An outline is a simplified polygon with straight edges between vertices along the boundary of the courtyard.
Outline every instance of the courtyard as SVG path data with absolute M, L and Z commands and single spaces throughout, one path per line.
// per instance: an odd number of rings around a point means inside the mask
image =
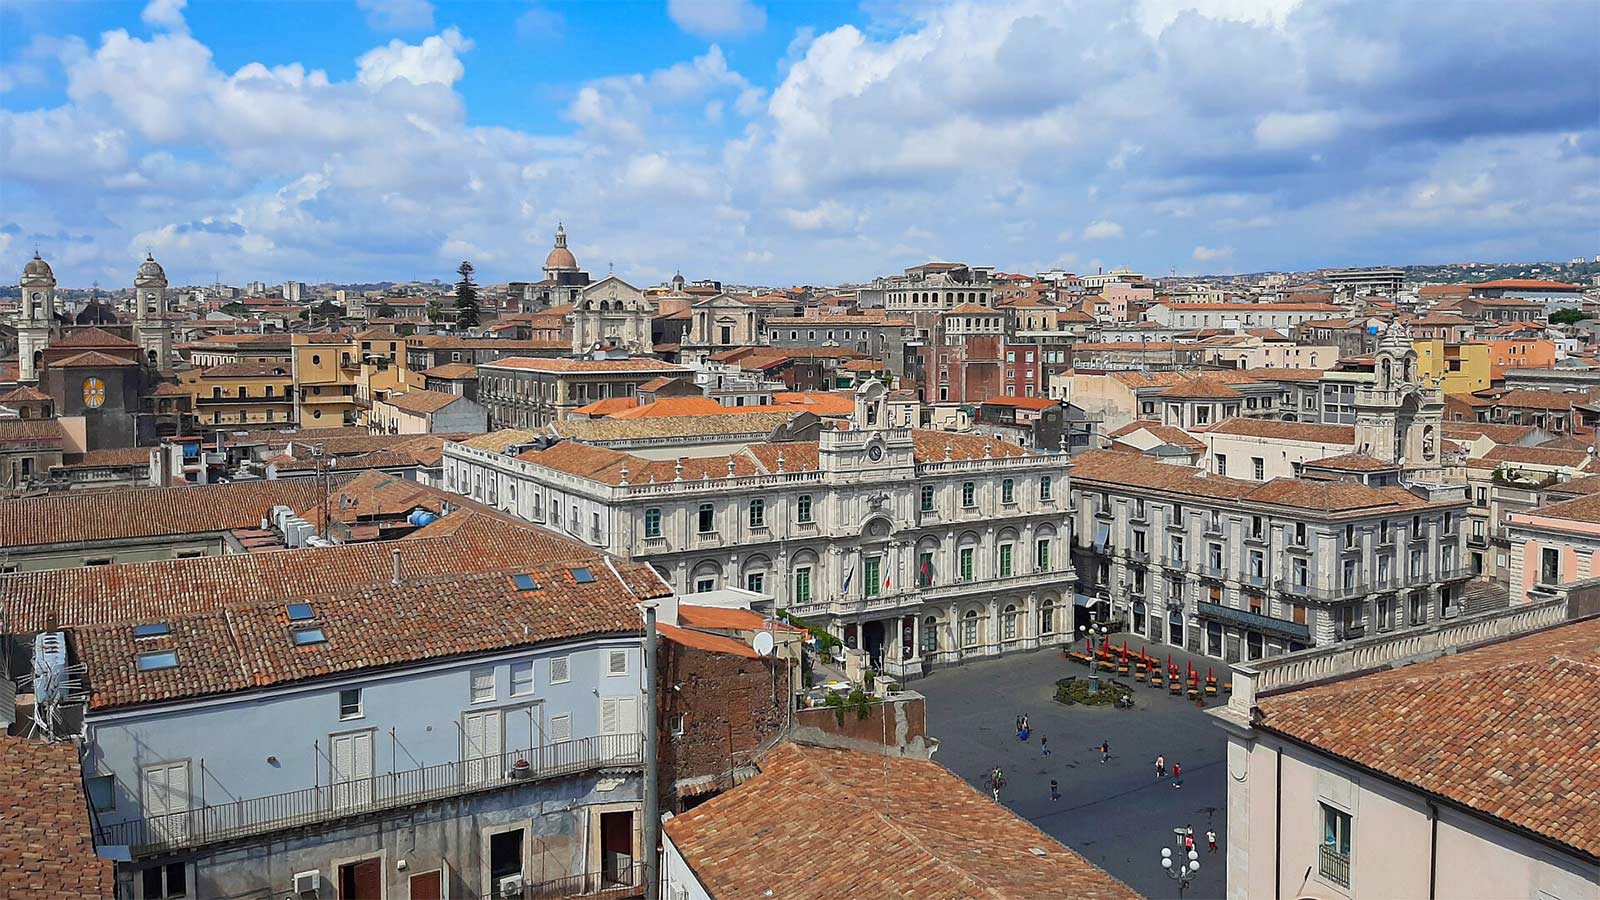
M 1176 847 L 1173 828 L 1192 826 L 1203 867 L 1183 897 L 1218 898 L 1225 896 L 1226 812 L 1226 737 L 1196 705 L 1124 678 L 1135 687 L 1135 709 L 1062 705 L 1053 700 L 1056 680 L 1071 675 L 1087 678 L 1088 667 L 1067 661 L 1057 648 L 943 668 L 909 686 L 927 697 L 927 730 L 941 742 L 934 758 L 986 794 L 988 773 L 999 765 L 1007 781 L 1001 803 L 1145 895 L 1157 898 L 1178 897 L 1177 884 L 1166 876 L 1159 863 L 1161 847 Z M 1220 683 L 1227 680 L 1226 667 L 1213 660 L 1173 652 L 1172 658 L 1181 670 L 1192 659 L 1203 679 L 1206 666 L 1213 667 Z M 1033 731 L 1026 743 L 1016 739 L 1014 719 L 1028 714 Z M 1153 763 L 1158 754 L 1165 754 L 1169 777 L 1157 781 Z M 1217 831 L 1219 852 L 1207 853 L 1204 835 L 1208 828 Z M 1183 764 L 1183 787 L 1173 787 L 1170 770 L 1174 761 Z M 1110 761 L 1100 762 L 1100 742 L 1110 743 Z M 1049 780 L 1058 780 L 1060 800 L 1050 800 Z M 1041 755 L 1040 737 L 1048 738 L 1051 756 Z M 1130 646 L 1137 652 L 1140 637 L 1129 635 Z M 1113 645 L 1120 646 L 1122 635 L 1112 636 Z

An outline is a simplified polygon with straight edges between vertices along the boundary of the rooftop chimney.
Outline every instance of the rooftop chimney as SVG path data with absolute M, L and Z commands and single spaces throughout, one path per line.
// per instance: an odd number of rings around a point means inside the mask
M 392 585 L 397 586 L 402 584 L 401 571 L 401 560 L 399 548 L 391 548 L 392 572 Z

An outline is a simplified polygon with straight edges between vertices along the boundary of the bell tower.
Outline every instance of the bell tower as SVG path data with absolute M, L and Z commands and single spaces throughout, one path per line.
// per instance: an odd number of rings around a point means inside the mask
M 50 267 L 36 251 L 34 257 L 26 264 L 19 282 L 22 296 L 22 306 L 15 325 L 18 338 L 19 380 L 23 382 L 36 382 L 39 378 L 39 359 L 48 344 L 56 310 L 56 280 Z
M 1436 469 L 1440 467 L 1440 440 L 1442 429 L 1443 396 L 1438 378 L 1425 379 L 1418 374 L 1418 357 L 1405 326 L 1395 321 L 1388 327 L 1375 355 L 1373 381 L 1357 390 L 1355 436 L 1356 452 L 1412 470 Z
M 135 306 L 135 338 L 143 353 L 145 363 L 163 372 L 170 371 L 172 364 L 172 332 L 165 315 L 166 309 L 165 298 L 168 282 L 162 267 L 147 252 L 147 258 L 138 268 L 134 283 Z

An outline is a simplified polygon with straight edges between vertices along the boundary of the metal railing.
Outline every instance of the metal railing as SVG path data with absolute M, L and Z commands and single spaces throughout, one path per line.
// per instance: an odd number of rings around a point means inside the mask
M 633 733 L 598 736 L 385 774 L 255 798 L 246 799 L 100 826 L 97 835 L 98 846 L 126 846 L 136 855 L 195 846 L 378 811 L 520 783 L 607 769 L 635 770 L 643 765 L 642 735 Z
M 1350 858 L 1348 854 L 1341 853 L 1327 844 L 1319 845 L 1319 859 L 1318 866 L 1320 875 L 1342 887 L 1348 887 L 1350 879 Z
M 613 863 L 600 871 L 584 873 L 525 885 L 521 893 L 510 895 L 521 900 L 540 900 L 583 896 L 618 897 L 639 896 L 644 886 L 644 872 L 642 863 L 629 861 Z

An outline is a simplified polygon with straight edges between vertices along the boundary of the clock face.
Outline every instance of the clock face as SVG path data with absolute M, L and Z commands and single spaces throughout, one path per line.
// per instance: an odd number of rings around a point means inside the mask
M 106 387 L 104 381 L 96 377 L 89 377 L 83 383 L 82 391 L 85 407 L 92 409 L 97 409 L 104 405 L 106 398 Z
M 884 456 L 884 451 L 882 447 L 877 445 L 872 445 L 868 450 L 869 459 L 875 462 L 881 461 Z
M 44 294 L 41 292 L 33 292 L 32 299 L 36 302 L 42 302 L 44 299 Z

